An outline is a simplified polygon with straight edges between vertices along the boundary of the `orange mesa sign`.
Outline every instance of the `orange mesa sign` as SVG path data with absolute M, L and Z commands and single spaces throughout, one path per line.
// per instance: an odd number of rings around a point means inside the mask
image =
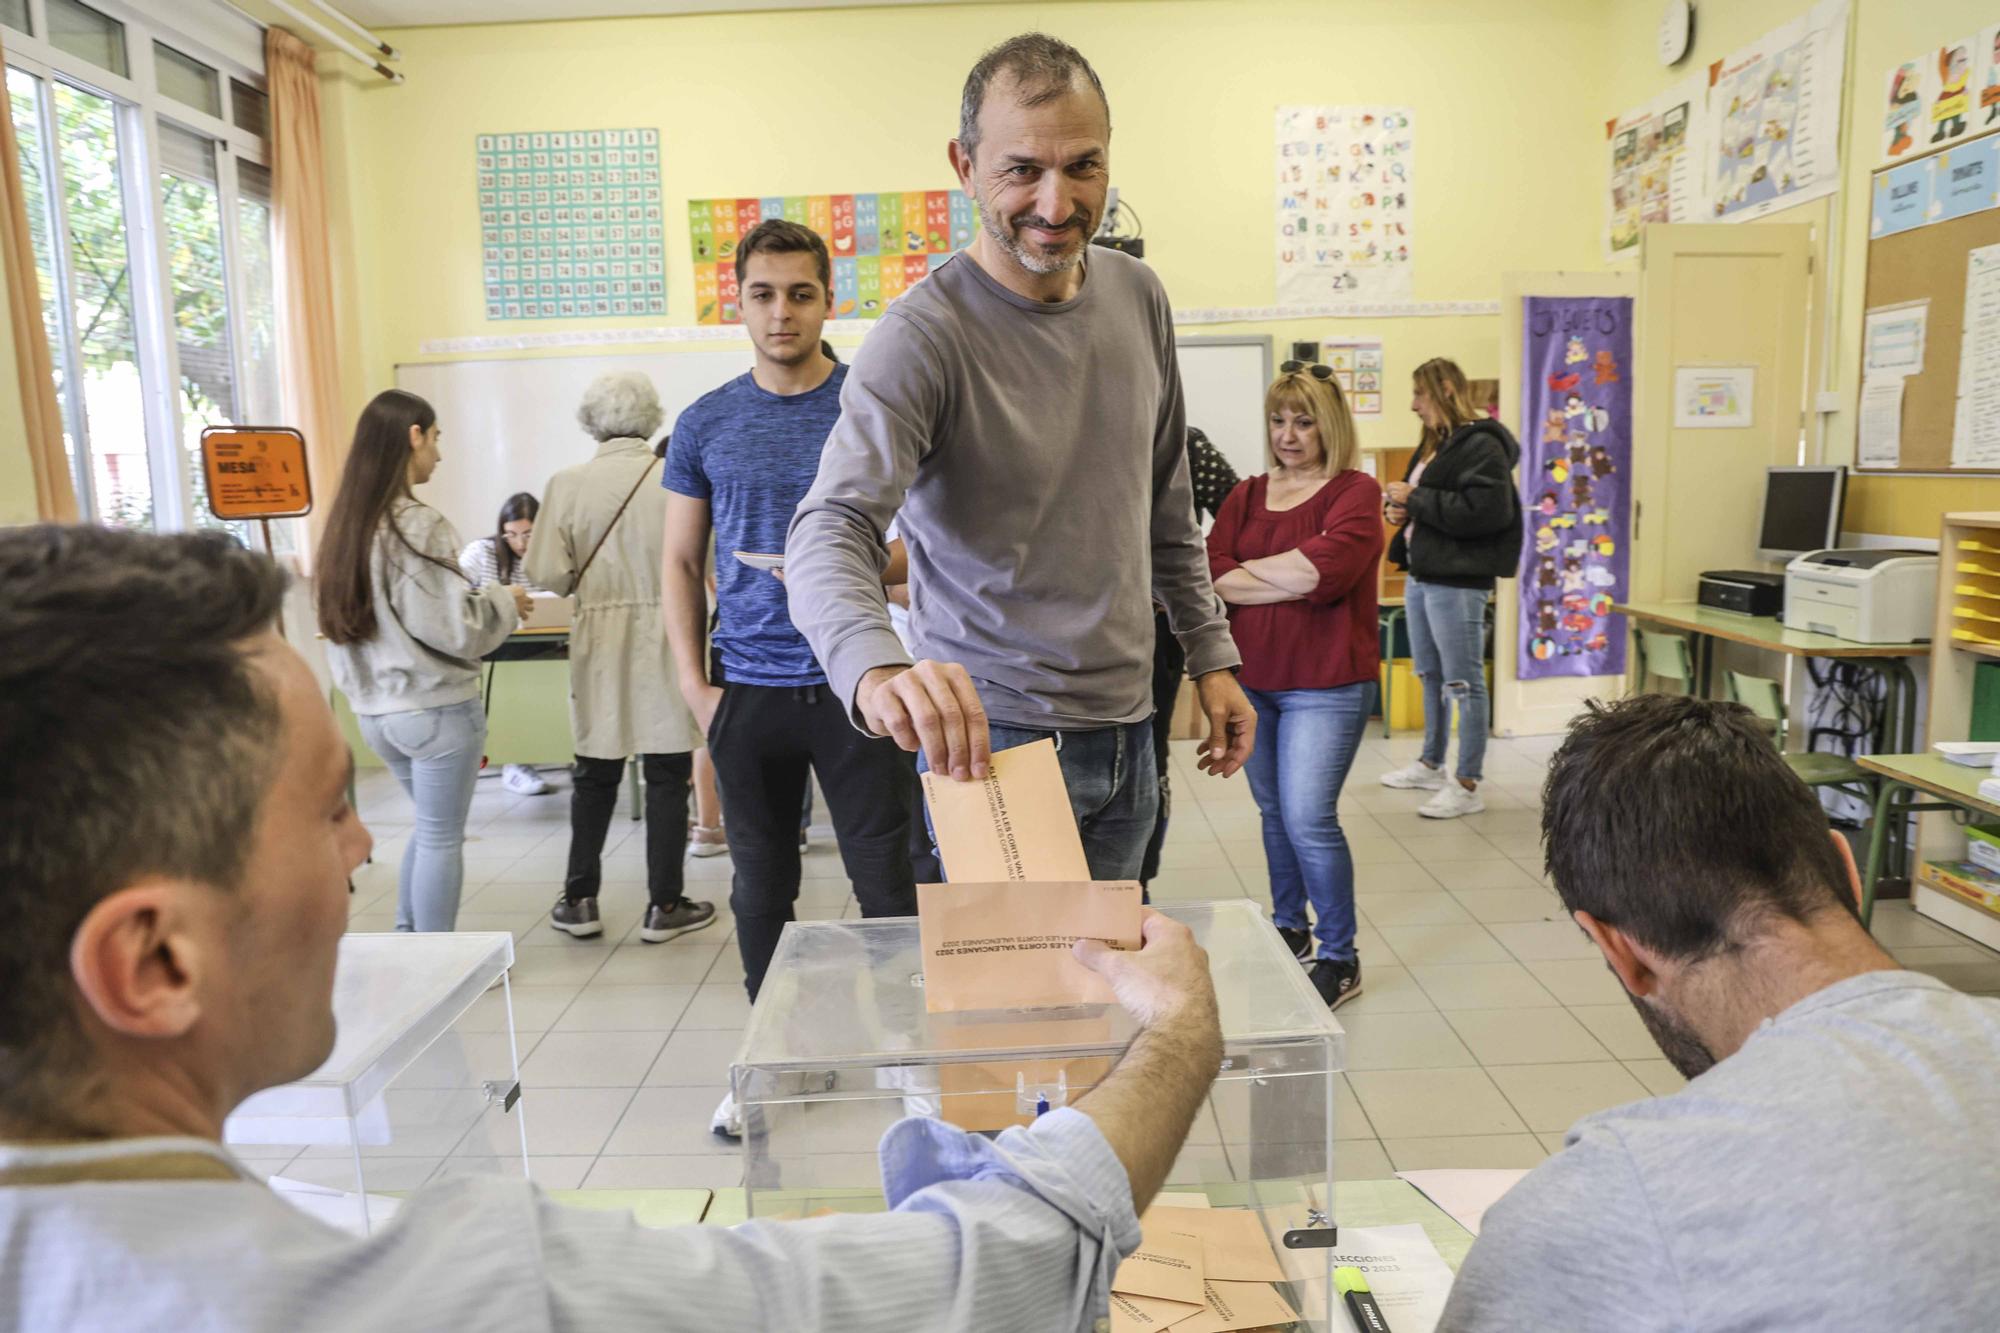
M 297 429 L 212 427 L 202 431 L 201 445 L 209 508 L 216 518 L 227 520 L 297 517 L 310 512 L 313 504 L 304 437 Z

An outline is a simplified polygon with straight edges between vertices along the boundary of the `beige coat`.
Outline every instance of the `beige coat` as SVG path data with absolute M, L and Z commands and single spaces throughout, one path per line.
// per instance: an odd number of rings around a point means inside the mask
M 560 471 L 547 484 L 525 561 L 529 581 L 558 594 L 576 594 L 577 606 L 570 640 L 571 714 L 576 754 L 595 758 L 622 758 L 636 753 L 684 753 L 701 744 L 693 718 L 679 693 L 677 672 L 662 627 L 660 573 L 666 501 L 660 482 L 662 466 L 645 440 L 626 438 L 603 441 L 592 460 Z M 579 585 L 576 575 L 642 473 L 647 475 Z

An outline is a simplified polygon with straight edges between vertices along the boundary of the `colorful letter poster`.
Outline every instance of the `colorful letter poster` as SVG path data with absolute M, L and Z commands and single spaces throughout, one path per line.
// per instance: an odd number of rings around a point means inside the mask
M 1714 128 L 1709 150 L 1710 176 L 1707 194 L 1714 217 L 1732 222 L 1752 219 L 1833 192 L 1839 179 L 1838 138 L 1847 24 L 1847 0 L 1824 0 L 1805 15 L 1709 67 L 1708 123 Z
M 1626 297 L 1524 298 L 1522 488 L 1527 534 L 1519 583 L 1520 612 L 1519 679 L 1616 675 L 1625 671 L 1627 637 L 1623 619 L 1609 609 L 1627 593 L 1630 518 L 1632 299 Z
M 834 319 L 876 319 L 890 302 L 971 241 L 976 218 L 972 202 L 961 190 L 896 193 L 825 195 L 689 201 L 689 213 L 696 286 L 696 322 L 706 325 L 739 324 L 741 319 L 734 263 L 738 241 L 766 218 L 783 218 L 801 223 L 825 238 L 833 261 Z
M 1409 108 L 1372 106 L 1279 106 L 1276 115 L 1276 304 L 1283 307 L 1410 299 L 1413 250 L 1414 122 Z
M 1644 223 L 1700 221 L 1705 215 L 1701 205 L 1702 178 L 1694 145 L 1702 142 L 1699 123 L 1703 110 L 1704 87 L 1692 77 L 1649 103 L 1606 123 L 1611 159 L 1607 259 L 1634 252 Z
M 665 314 L 666 294 L 659 131 L 652 129 L 608 129 L 477 135 L 476 144 L 486 316 L 491 320 Z
M 1915 54 L 1890 68 L 1882 110 L 1882 161 L 1897 163 L 2000 127 L 2000 23 Z

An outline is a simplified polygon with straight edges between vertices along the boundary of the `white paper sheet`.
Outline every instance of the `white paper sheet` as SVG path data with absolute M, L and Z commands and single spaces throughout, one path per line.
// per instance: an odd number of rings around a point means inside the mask
M 1918 374 L 1923 370 L 1929 304 L 1928 300 L 1868 311 L 1865 317 L 1863 363 L 1864 379 Z
M 1397 1333 L 1433 1333 L 1445 1307 L 1453 1280 L 1452 1271 L 1419 1224 L 1375 1228 L 1340 1228 L 1340 1245 L 1331 1252 L 1331 1265 L 1361 1268 L 1389 1326 Z M 1344 1323 L 1335 1323 L 1336 1330 L 1351 1327 L 1352 1321 L 1343 1302 L 1339 1305 Z
M 1976 248 L 1969 251 L 1952 454 L 1953 468 L 2000 468 L 2000 244 Z
M 1906 378 L 1899 373 L 1864 379 L 1859 400 L 1857 454 L 1858 465 L 1865 468 L 1894 468 L 1900 465 L 1900 430 Z
M 1527 1174 L 1526 1169 L 1434 1169 L 1399 1172 L 1398 1176 L 1418 1190 L 1472 1234 L 1478 1235 L 1484 1213 Z

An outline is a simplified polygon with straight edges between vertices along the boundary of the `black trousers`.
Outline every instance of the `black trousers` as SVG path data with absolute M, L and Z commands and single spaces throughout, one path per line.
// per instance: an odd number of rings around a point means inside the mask
M 1171 813 L 1168 740 L 1171 729 L 1172 716 L 1186 669 L 1185 653 L 1171 629 L 1165 613 L 1156 610 L 1156 639 L 1152 685 L 1154 711 L 1151 722 L 1160 795 L 1159 811 L 1155 828 L 1144 854 L 1140 877 L 1143 886 L 1158 874 L 1162 849 Z
M 691 752 L 641 755 L 644 778 L 648 893 L 651 904 L 669 910 L 683 898 L 683 867 L 692 776 Z M 571 809 L 571 840 L 564 895 L 571 900 L 597 897 L 601 882 L 601 857 L 627 761 L 580 756 L 575 757 Z
M 800 884 L 799 815 L 810 774 L 818 774 L 847 873 L 864 917 L 915 915 L 916 905 L 910 854 L 910 790 L 915 776 L 899 748 L 890 740 L 865 736 L 854 727 L 826 686 L 774 687 L 727 683 L 708 735 L 734 868 L 731 903 L 748 994 L 754 1002 L 785 923 L 792 921 Z

